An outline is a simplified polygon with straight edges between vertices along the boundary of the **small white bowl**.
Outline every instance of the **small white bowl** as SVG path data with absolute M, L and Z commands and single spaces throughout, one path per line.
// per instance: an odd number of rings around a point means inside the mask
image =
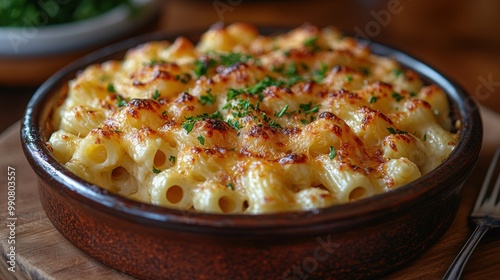
M 129 32 L 137 26 L 143 24 L 155 14 L 160 1 L 156 0 L 133 0 L 132 4 L 136 7 L 137 11 L 133 11 L 125 5 L 121 5 L 98 16 L 84 20 L 63 24 L 44 26 L 22 27 L 0 27 L 0 56 L 12 58 L 17 57 L 48 55 L 59 53 L 72 52 L 91 47 L 100 43 L 116 38 Z M 50 15 L 46 13 L 40 12 L 38 18 L 42 23 Z
M 82 56 L 101 47 L 122 39 L 131 34 L 137 35 L 140 29 L 149 26 L 161 10 L 161 0 L 131 0 L 136 8 L 133 12 L 124 5 L 115 8 L 96 17 L 76 22 L 48 26 L 28 27 L 0 27 L 0 86 L 26 87 L 38 86 L 59 69 Z M 44 15 L 40 14 L 41 21 Z

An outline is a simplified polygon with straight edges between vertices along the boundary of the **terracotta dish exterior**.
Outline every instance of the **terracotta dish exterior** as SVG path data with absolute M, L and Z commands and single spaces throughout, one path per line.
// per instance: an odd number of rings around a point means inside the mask
M 91 64 L 122 57 L 126 49 L 148 41 L 163 39 L 171 40 L 177 36 L 150 34 L 108 47 L 68 66 L 53 76 L 41 86 L 29 103 L 23 122 L 21 134 L 24 152 L 39 179 L 41 201 L 47 216 L 64 237 L 89 256 L 113 268 L 143 279 L 356 279 L 379 276 L 395 270 L 417 258 L 443 235 L 455 217 L 463 184 L 473 169 L 481 149 L 482 126 L 477 105 L 459 86 L 427 65 L 400 51 L 375 43 L 369 43 L 374 53 L 393 57 L 405 67 L 414 70 L 428 82 L 439 85 L 448 93 L 452 110 L 452 118 L 461 122 L 460 139 L 454 152 L 435 170 L 415 181 L 396 190 L 347 204 L 312 211 L 263 215 L 222 215 L 187 212 L 143 204 L 108 192 L 77 177 L 57 162 L 44 144 L 53 129 L 49 124 L 54 107 L 64 98 L 67 83 L 79 71 Z M 186 36 L 196 40 L 196 36 Z

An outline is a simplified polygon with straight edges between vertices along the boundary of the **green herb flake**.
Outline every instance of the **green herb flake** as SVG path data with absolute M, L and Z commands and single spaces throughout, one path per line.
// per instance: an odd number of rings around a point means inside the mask
M 387 127 L 387 131 L 388 130 L 390 134 L 408 134 L 406 133 L 408 132 L 404 131 L 397 129 L 397 130 L 391 127 Z
M 232 183 L 228 183 L 227 187 L 232 190 L 234 190 L 234 185 Z
M 201 78 L 199 77 L 204 76 L 208 73 L 208 69 L 215 66 L 216 65 L 216 61 L 213 59 L 210 59 L 206 60 L 199 60 L 195 61 L 195 66 L 194 71 L 193 69 L 196 78 Z
M 192 78 L 190 74 L 188 73 L 183 73 L 179 75 L 177 75 L 175 76 L 176 80 L 182 82 L 180 83 L 186 84 L 190 82 Z
M 227 101 L 233 100 L 234 99 L 239 95 L 244 93 L 244 91 L 242 90 L 231 88 L 228 90 L 227 97 Z
M 157 64 L 162 64 L 166 63 L 165 61 L 160 59 L 160 60 L 155 59 L 151 59 L 147 65 L 152 66 L 159 65 Z
M 316 44 L 318 38 L 316 37 L 311 37 L 304 41 L 304 46 L 308 47 L 312 46 Z
M 423 141 L 426 141 L 427 139 L 427 134 L 424 134 L 423 139 Z
M 289 76 L 293 76 L 298 74 L 296 64 L 295 62 L 291 62 L 288 67 L 287 73 L 285 73 Z
M 205 92 L 208 94 L 204 95 L 201 95 L 200 98 L 200 103 L 203 105 L 210 105 L 214 103 L 215 103 L 216 99 L 214 98 L 216 97 L 211 94 L 211 89 L 209 89 Z
M 377 101 L 377 97 L 376 96 L 372 96 L 369 101 L 370 104 L 372 104 L 376 102 Z
M 392 98 L 394 98 L 397 102 L 401 101 L 404 97 L 398 93 L 397 92 L 393 92 L 392 94 Z
M 305 125 L 307 125 L 309 123 L 307 119 L 301 119 L 301 123 Z
M 236 130 L 239 130 L 241 128 L 238 121 L 233 119 L 228 119 L 227 122 L 229 125 L 231 127 Z
M 289 106 L 288 104 L 284 106 L 281 111 L 274 115 L 277 117 L 278 117 L 278 118 L 283 116 L 286 112 Z
M 183 121 L 182 128 L 184 129 L 188 132 L 186 133 L 190 133 L 193 129 L 196 121 L 188 120 L 184 122 Z
M 321 63 L 321 68 L 313 72 L 313 76 L 316 83 L 321 83 L 324 79 L 326 76 L 327 70 L 327 66 L 325 63 Z
M 231 53 L 224 54 L 220 54 L 219 57 L 219 63 L 227 67 L 240 63 L 244 63 L 254 59 L 254 57 L 250 55 L 236 52 L 229 52 Z
M 366 67 L 362 67 L 361 69 L 360 67 L 360 72 L 362 72 L 365 76 L 369 76 L 370 72 L 370 69 Z
M 161 172 L 161 170 L 157 169 L 153 166 L 153 173 L 157 174 Z
M 329 158 L 332 160 L 336 157 L 337 153 L 334 147 L 332 146 L 330 146 L 329 149 Z
M 351 75 L 347 75 L 346 78 L 346 82 L 349 83 L 353 80 L 353 76 Z
M 416 97 L 417 95 L 417 93 L 413 91 L 410 93 L 410 97 Z
M 173 164 L 175 164 L 176 160 L 176 157 L 172 155 L 171 155 L 168 160 Z
M 114 84 L 109 83 L 107 87 L 107 91 L 111 93 L 116 93 L 116 91 L 113 85 Z
M 198 120 L 213 119 L 217 119 L 222 120 L 222 116 L 220 112 L 216 111 L 215 113 L 211 114 L 209 114 L 205 113 L 200 115 L 188 117 L 185 117 L 186 121 L 184 121 L 181 125 L 183 129 L 185 129 L 187 133 L 190 133 L 193 129 L 195 124 Z
M 167 115 L 167 111 L 163 111 L 162 114 L 163 117 L 166 117 Z
M 273 128 L 274 129 L 280 129 L 282 128 L 281 125 L 280 125 L 273 120 L 268 123 L 269 127 Z
M 270 68 L 271 71 L 278 73 L 283 73 L 284 69 L 284 64 L 280 64 L 282 65 L 272 65 Z
M 119 107 L 123 107 L 127 105 L 127 101 L 123 99 L 124 98 L 120 95 L 117 95 L 117 106 Z
M 312 51 L 316 51 L 320 49 L 317 43 L 318 39 L 318 37 L 313 37 L 306 39 L 304 42 L 304 47 L 311 49 Z
M 301 104 L 299 106 L 301 110 L 303 110 L 306 115 L 308 114 L 315 113 L 319 111 L 319 105 L 312 106 L 312 102 L 307 103 Z
M 156 100 L 161 97 L 161 96 L 158 90 L 155 90 L 154 94 L 152 96 L 153 99 Z
M 197 138 L 201 145 L 204 145 L 205 144 L 205 140 L 203 136 L 201 135 L 200 134 Z
M 404 74 L 403 70 L 399 69 L 394 69 L 392 72 L 393 74 L 396 78 Z

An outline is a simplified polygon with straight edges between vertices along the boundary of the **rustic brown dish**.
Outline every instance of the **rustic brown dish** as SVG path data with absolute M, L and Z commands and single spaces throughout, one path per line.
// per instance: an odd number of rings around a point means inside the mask
M 38 176 L 41 201 L 47 216 L 64 237 L 89 256 L 109 266 L 134 276 L 146 279 L 307 279 L 358 279 L 378 276 L 400 268 L 418 257 L 444 234 L 455 216 L 463 183 L 472 171 L 479 155 L 482 137 L 482 124 L 476 104 L 459 86 L 427 65 L 402 52 L 377 43 L 369 43 L 374 53 L 393 57 L 405 67 L 413 69 L 427 81 L 439 85 L 448 93 L 452 110 L 452 118 L 461 122 L 460 139 L 454 152 L 438 168 L 414 182 L 393 191 L 350 203 L 313 211 L 262 215 L 222 215 L 186 212 L 140 203 L 108 192 L 77 177 L 58 163 L 44 145 L 53 128 L 49 125 L 52 112 L 65 93 L 67 83 L 79 71 L 91 64 L 122 57 L 127 49 L 148 41 L 175 38 L 161 34 L 151 34 L 114 45 L 92 54 L 64 68 L 42 85 L 29 103 L 23 122 L 21 134 L 25 155 Z

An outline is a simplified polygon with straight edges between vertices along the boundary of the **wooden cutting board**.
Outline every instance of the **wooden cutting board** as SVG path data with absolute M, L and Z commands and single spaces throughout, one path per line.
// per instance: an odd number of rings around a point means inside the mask
M 52 225 L 42 209 L 39 199 L 36 176 L 23 155 L 19 135 L 19 122 L 0 135 L 0 215 L 2 223 L 0 227 L 1 239 L 0 251 L 3 258 L 0 267 L 0 279 L 7 279 L 108 279 L 129 280 L 133 278 L 101 264 L 85 255 L 67 241 Z M 467 224 L 467 217 L 473 204 L 478 191 L 479 183 L 483 178 L 489 159 L 489 152 L 483 153 L 476 169 L 466 184 L 459 212 L 453 224 L 440 241 L 429 250 L 420 258 L 405 268 L 387 276 L 386 279 L 440 279 L 471 232 Z M 476 250 L 464 272 L 464 279 L 496 279 L 500 270 L 500 239 L 497 232 L 486 236 Z M 10 166 L 15 169 L 15 212 L 10 216 L 7 209 L 8 197 L 7 188 L 8 182 L 12 182 L 7 175 Z M 15 272 L 8 271 L 8 262 L 10 251 L 10 246 L 15 246 Z M 10 222 L 15 222 L 15 244 L 8 244 L 11 231 L 8 227 Z M 15 220 L 8 220 L 8 218 L 18 218 Z

